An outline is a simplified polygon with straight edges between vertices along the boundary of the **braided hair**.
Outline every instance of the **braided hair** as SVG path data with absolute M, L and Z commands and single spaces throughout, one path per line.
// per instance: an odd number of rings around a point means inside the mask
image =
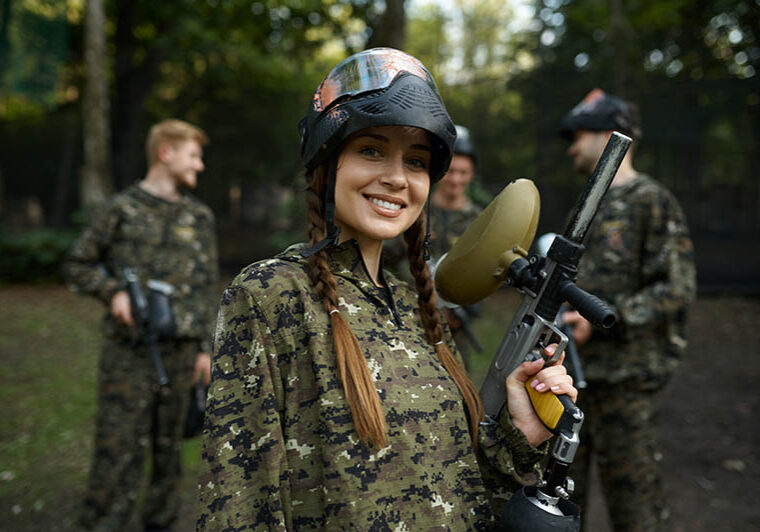
M 337 281 L 329 268 L 326 249 L 321 249 L 307 258 L 307 273 L 330 318 L 337 366 L 346 398 L 356 430 L 361 440 L 376 448 L 382 448 L 389 443 L 383 410 L 363 352 L 354 333 L 338 311 Z M 477 448 L 477 436 L 479 423 L 483 418 L 484 410 L 477 390 L 463 367 L 457 361 L 448 347 L 443 341 L 443 332 L 436 304 L 432 278 L 424 258 L 425 216 L 425 211 L 404 234 L 407 247 L 411 273 L 414 277 L 418 295 L 419 312 L 427 339 L 434 347 L 442 364 L 456 384 L 463 396 L 467 409 L 473 446 Z M 307 213 L 309 245 L 313 246 L 326 237 L 324 195 L 330 171 L 334 172 L 337 165 L 332 161 L 318 166 L 307 174 L 309 185 L 307 192 Z

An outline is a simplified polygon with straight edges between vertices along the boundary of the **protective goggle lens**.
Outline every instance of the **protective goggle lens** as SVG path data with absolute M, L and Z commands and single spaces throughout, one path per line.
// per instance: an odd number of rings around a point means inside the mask
M 416 58 L 398 50 L 387 48 L 377 48 L 356 54 L 345 60 L 335 67 L 320 85 L 314 95 L 312 104 L 315 111 L 321 112 L 341 97 L 387 88 L 398 75 L 403 72 L 408 72 L 424 80 L 438 94 L 437 88 L 431 74 L 427 70 Z

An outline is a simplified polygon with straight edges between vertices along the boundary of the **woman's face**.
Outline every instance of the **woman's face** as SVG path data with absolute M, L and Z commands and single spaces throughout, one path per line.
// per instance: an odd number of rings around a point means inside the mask
M 341 240 L 356 239 L 360 242 L 389 240 L 397 236 L 410 227 L 419 216 L 425 204 L 430 186 L 429 169 L 432 149 L 428 135 L 423 129 L 399 126 L 384 126 L 362 130 L 350 138 L 343 147 L 338 160 L 335 195 L 336 223 L 341 229 Z

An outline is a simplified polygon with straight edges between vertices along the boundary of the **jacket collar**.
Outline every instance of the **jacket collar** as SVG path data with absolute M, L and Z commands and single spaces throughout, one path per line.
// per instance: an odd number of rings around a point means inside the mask
M 183 204 L 187 201 L 188 197 L 187 193 L 181 189 L 179 190 L 180 198 L 177 202 L 173 202 L 154 195 L 140 187 L 138 182 L 136 182 L 128 188 L 133 197 L 146 204 L 153 206 L 174 206 Z
M 374 284 L 365 265 L 358 243 L 352 239 L 325 249 L 328 255 L 328 263 L 331 271 L 336 277 L 340 277 L 355 285 L 366 295 L 387 304 L 386 299 L 383 294 L 385 289 Z M 300 251 L 308 248 L 308 244 L 300 243 L 291 246 L 277 256 L 277 258 L 306 265 L 307 259 L 301 256 Z M 381 258 L 380 279 L 388 289 L 393 300 L 397 300 L 400 281 L 392 274 L 383 271 Z

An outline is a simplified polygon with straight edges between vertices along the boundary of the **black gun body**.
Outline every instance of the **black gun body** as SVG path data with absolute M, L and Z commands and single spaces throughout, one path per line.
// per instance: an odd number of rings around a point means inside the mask
M 124 275 L 130 297 L 131 309 L 143 341 L 147 346 L 156 371 L 159 384 L 162 386 L 168 385 L 168 378 L 158 346 L 158 335 L 154 329 L 151 321 L 148 304 L 141 287 L 136 273 L 130 268 L 124 268 Z

